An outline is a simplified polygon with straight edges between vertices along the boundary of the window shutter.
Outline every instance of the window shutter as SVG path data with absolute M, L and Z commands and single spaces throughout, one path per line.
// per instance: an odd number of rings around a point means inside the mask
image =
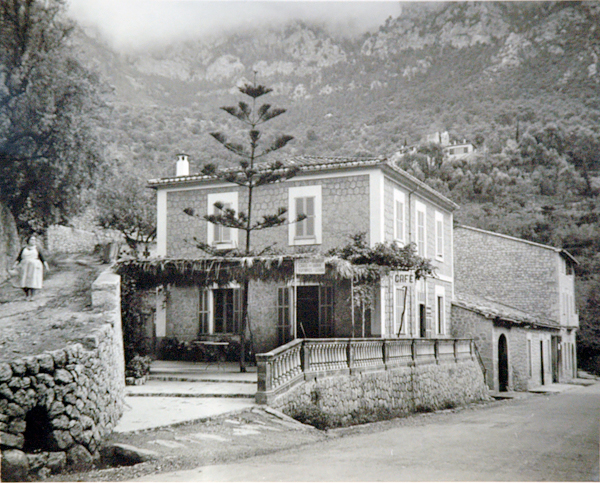
M 238 334 L 242 325 L 242 301 L 243 289 L 237 288 L 233 290 L 233 321 L 232 328 L 231 332 Z
M 209 290 L 200 290 L 199 297 L 199 335 L 209 334 L 210 330 L 209 323 L 209 303 L 208 299 L 209 295 Z
M 334 333 L 333 327 L 334 325 L 334 288 L 330 286 L 319 286 L 319 337 L 323 338 L 328 337 L 332 337 Z
M 304 198 L 296 198 L 295 202 L 296 208 L 296 216 L 301 216 L 299 215 L 305 214 L 304 203 Z M 296 223 L 296 237 L 304 237 L 304 230 L 305 220 Z
M 278 287 L 278 301 L 277 305 L 278 313 L 278 325 L 277 329 L 278 335 L 278 342 L 280 346 L 292 340 L 293 335 L 292 333 L 291 316 L 290 289 L 287 287 Z
M 315 208 L 314 206 L 315 202 L 314 197 L 305 198 L 306 206 L 306 213 L 307 217 L 305 221 L 306 223 L 305 236 L 315 236 Z

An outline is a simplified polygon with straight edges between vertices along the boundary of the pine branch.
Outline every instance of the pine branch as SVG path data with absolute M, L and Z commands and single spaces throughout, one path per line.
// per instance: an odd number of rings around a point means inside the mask
M 237 155 L 241 157 L 249 158 L 250 154 L 246 150 L 243 145 L 235 143 L 228 142 L 227 137 L 219 132 L 213 132 L 209 133 L 212 137 L 220 143 L 227 149 Z
M 265 150 L 261 153 L 255 156 L 255 158 L 259 158 L 264 156 L 272 152 L 280 149 L 286 146 L 290 141 L 294 139 L 294 137 L 290 135 L 282 135 L 273 142 L 270 147 Z
M 254 85 L 246 83 L 243 87 L 239 87 L 239 91 L 244 94 L 255 99 L 269 93 L 274 89 L 268 88 L 262 85 Z

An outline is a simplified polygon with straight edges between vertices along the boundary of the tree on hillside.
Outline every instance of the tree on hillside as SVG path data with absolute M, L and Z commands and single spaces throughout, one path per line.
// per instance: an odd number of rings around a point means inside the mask
M 92 177 L 100 161 L 98 146 L 93 135 L 92 121 L 100 104 L 99 80 L 74 57 L 67 39 L 74 26 L 64 18 L 65 0 L 3 0 L 0 4 L 0 200 L 6 204 L 15 218 L 21 232 L 40 231 L 51 223 L 61 221 L 76 210 L 80 204 L 80 193 L 91 183 Z
M 259 187 L 288 179 L 294 176 L 299 170 L 295 167 L 286 167 L 279 161 L 266 164 L 258 164 L 265 156 L 286 146 L 294 138 L 289 135 L 277 135 L 265 148 L 260 148 L 262 133 L 257 127 L 285 113 L 285 109 L 273 107 L 266 103 L 257 108 L 257 99 L 271 92 L 271 88 L 256 84 L 256 79 L 252 84 L 248 83 L 238 88 L 240 92 L 251 99 L 250 104 L 240 100 L 237 106 L 222 107 L 221 109 L 242 122 L 248 128 L 248 138 L 245 144 L 229 140 L 227 136 L 220 132 L 213 132 L 209 134 L 225 148 L 240 158 L 238 170 L 219 170 L 214 164 L 205 165 L 202 172 L 227 182 L 235 184 L 246 190 L 247 198 L 245 211 L 238 211 L 215 202 L 216 214 L 207 215 L 203 218 L 214 225 L 245 231 L 245 249 L 230 253 L 234 255 L 249 256 L 253 254 L 251 240 L 252 232 L 282 225 L 287 222 L 285 207 L 280 207 L 273 214 L 264 215 L 258 220 L 253 219 L 253 193 Z M 248 325 L 248 297 L 249 279 L 243 281 L 240 335 L 240 371 L 245 373 L 246 332 Z M 211 254 L 217 253 L 213 248 L 200 243 L 199 247 Z M 193 216 L 193 210 L 185 209 L 186 214 Z M 301 215 L 298 220 L 305 218 Z

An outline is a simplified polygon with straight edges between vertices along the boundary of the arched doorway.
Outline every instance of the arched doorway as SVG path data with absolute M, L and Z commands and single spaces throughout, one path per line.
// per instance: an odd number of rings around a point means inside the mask
M 498 341 L 498 369 L 499 391 L 505 392 L 508 391 L 509 380 L 508 359 L 508 354 L 507 341 L 505 335 L 501 334 Z

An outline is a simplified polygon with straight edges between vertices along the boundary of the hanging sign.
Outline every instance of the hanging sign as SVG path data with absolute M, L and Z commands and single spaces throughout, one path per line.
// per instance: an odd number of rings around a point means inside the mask
M 410 286 L 414 286 L 416 283 L 416 276 L 415 271 L 395 271 L 391 273 L 394 283 L 395 287 Z
M 298 275 L 321 274 L 325 274 L 325 259 L 300 259 L 295 261 L 295 273 Z

